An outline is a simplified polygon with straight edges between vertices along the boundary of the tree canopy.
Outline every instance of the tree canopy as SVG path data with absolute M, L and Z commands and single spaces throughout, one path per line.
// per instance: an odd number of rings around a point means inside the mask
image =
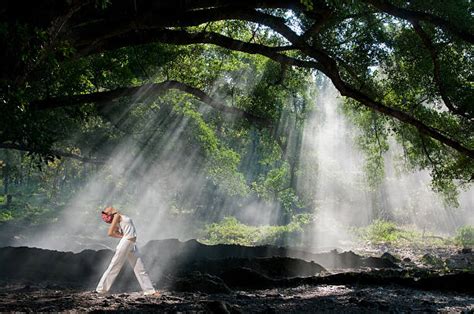
M 377 155 L 385 149 L 388 136 L 393 136 L 402 143 L 409 163 L 414 167 L 431 169 L 437 187 L 444 190 L 454 182 L 467 185 L 474 180 L 474 156 L 473 55 L 474 27 L 471 2 L 467 0 L 440 2 L 425 0 L 410 1 L 360 0 L 300 0 L 235 1 L 231 0 L 167 1 L 65 1 L 57 0 L 39 1 L 7 0 L 0 3 L 2 50 L 0 148 L 28 151 L 36 158 L 50 161 L 59 156 L 69 157 L 100 164 L 121 134 L 131 133 L 134 127 L 119 123 L 124 114 L 152 115 L 166 109 L 149 107 L 155 101 L 190 103 L 180 107 L 180 113 L 192 117 L 204 152 L 215 160 L 235 169 L 240 161 L 227 144 L 220 143 L 214 136 L 222 123 L 192 107 L 196 100 L 210 107 L 222 122 L 236 118 L 247 130 L 254 128 L 274 139 L 292 168 L 296 163 L 290 146 L 298 144 L 280 124 L 291 114 L 293 129 L 303 120 L 311 93 L 307 86 L 317 73 L 324 74 L 347 100 L 346 109 L 366 133 L 366 148 Z M 215 177 L 222 181 L 227 175 L 216 170 Z M 138 104 L 131 113 L 129 104 Z

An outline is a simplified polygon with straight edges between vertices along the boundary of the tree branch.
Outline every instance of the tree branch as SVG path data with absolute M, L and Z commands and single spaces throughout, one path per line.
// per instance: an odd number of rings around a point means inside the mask
M 307 61 L 294 58 L 278 53 L 285 50 L 296 49 L 293 45 L 285 46 L 271 47 L 259 44 L 246 42 L 238 40 L 213 32 L 203 32 L 193 33 L 182 30 L 158 29 L 149 29 L 145 30 L 131 31 L 116 37 L 110 37 L 100 42 L 96 42 L 95 46 L 88 46 L 81 49 L 81 45 L 78 48 L 80 55 L 86 55 L 120 48 L 133 45 L 147 44 L 153 42 L 158 42 L 178 45 L 201 44 L 212 44 L 232 50 L 239 51 L 251 54 L 261 54 L 277 62 L 300 67 L 313 68 L 318 67 L 317 62 L 313 61 Z
M 422 41 L 425 46 L 429 52 L 432 60 L 433 66 L 434 83 L 436 84 L 439 90 L 442 99 L 448 109 L 453 113 L 461 116 L 467 119 L 472 119 L 469 115 L 465 113 L 452 103 L 447 94 L 446 88 L 441 77 L 441 70 L 439 61 L 438 57 L 438 53 L 429 36 L 423 29 L 417 21 L 413 21 L 412 24 L 415 31 Z
M 295 33 L 288 27 L 284 23 L 280 18 L 271 16 L 264 19 L 261 23 L 279 32 L 294 45 L 299 47 L 307 55 L 314 58 L 318 61 L 318 69 L 330 78 L 335 86 L 343 96 L 346 96 L 358 101 L 364 105 L 385 115 L 390 116 L 415 127 L 421 133 L 429 136 L 467 156 L 474 159 L 474 150 L 466 147 L 460 143 L 446 136 L 439 130 L 425 124 L 421 121 L 402 111 L 388 106 L 372 98 L 368 95 L 360 91 L 343 81 L 340 75 L 337 62 L 324 51 L 320 49 L 309 46 Z M 266 15 L 266 14 L 258 12 L 256 16 Z M 248 18 L 247 14 L 244 18 Z
M 26 61 L 23 67 L 23 71 L 19 71 L 19 72 L 14 80 L 16 85 L 23 85 L 30 74 L 37 66 L 43 62 L 43 61 L 54 48 L 60 33 L 64 32 L 65 26 L 72 16 L 77 12 L 83 7 L 89 4 L 90 0 L 73 0 L 70 4 L 66 11 L 52 21 L 51 24 L 47 30 L 47 36 L 46 40 L 42 44 L 37 56 L 35 58 L 31 58 Z
M 293 45 L 299 48 L 302 53 L 318 61 L 305 61 L 294 59 L 284 55 L 276 53 L 272 48 L 257 44 L 246 43 L 213 33 L 188 33 L 184 31 L 147 29 L 148 35 L 144 37 L 150 42 L 157 41 L 176 44 L 211 43 L 233 50 L 262 54 L 276 61 L 288 63 L 299 66 L 301 65 L 319 70 L 329 77 L 342 95 L 355 99 L 364 105 L 383 114 L 394 118 L 413 126 L 421 133 L 427 135 L 464 154 L 474 159 L 474 150 L 466 147 L 445 135 L 439 130 L 425 124 L 421 121 L 402 111 L 386 105 L 376 100 L 347 83 L 341 78 L 337 62 L 324 50 L 309 45 L 298 35 L 286 25 L 284 19 L 258 11 L 247 9 L 226 11 L 220 14 L 215 10 L 202 10 L 199 15 L 188 21 L 184 24 L 191 25 L 198 22 L 202 23 L 204 17 L 201 12 L 212 12 L 210 20 L 218 20 L 235 19 L 262 24 L 281 34 Z M 143 36 L 133 36 L 127 35 L 125 41 L 123 32 L 119 35 L 103 38 L 102 50 L 106 50 L 136 44 L 144 44 L 143 39 L 133 39 Z M 184 22 L 179 20 L 178 24 L 182 25 Z M 163 20 L 158 23 L 163 25 Z
M 438 16 L 428 13 L 417 11 L 401 8 L 394 5 L 385 0 L 362 0 L 371 5 L 379 10 L 402 19 L 409 21 L 424 21 L 440 27 L 446 31 L 450 32 L 454 34 L 460 38 L 470 43 L 474 43 L 474 35 L 472 31 L 463 29 L 457 26 L 457 25 Z
M 433 168 L 434 173 L 438 174 L 439 173 L 438 171 L 437 164 L 433 161 L 427 148 L 425 142 L 423 135 L 420 135 L 421 142 L 422 144 L 422 148 L 424 153 L 428 160 L 431 164 Z
M 178 44 L 210 43 L 234 50 L 264 55 L 278 62 L 317 69 L 327 75 L 342 95 L 353 98 L 365 106 L 413 126 L 419 131 L 474 159 L 474 150 L 467 147 L 443 134 L 438 130 L 405 112 L 387 105 L 365 93 L 358 90 L 341 78 L 339 64 L 326 50 L 309 45 L 285 24 L 285 19 L 256 10 L 256 8 L 295 8 L 315 21 L 316 6 L 324 2 L 315 1 L 315 10 L 309 12 L 301 6 L 300 1 L 289 1 L 277 0 L 257 1 L 243 0 L 238 2 L 227 0 L 197 0 L 197 2 L 183 1 L 162 1 L 142 2 L 136 11 L 125 10 L 136 2 L 132 1 L 115 2 L 106 10 L 98 12 L 91 8 L 74 17 L 75 23 L 71 23 L 71 37 L 76 39 L 75 46 L 83 55 L 122 47 L 155 42 Z M 196 26 L 209 21 L 240 20 L 265 25 L 280 34 L 307 56 L 309 61 L 292 58 L 282 54 L 270 47 L 238 41 L 218 34 L 208 33 L 188 33 L 183 31 L 164 29 L 168 27 L 177 27 Z M 440 17 L 427 13 L 399 8 L 384 0 L 364 0 L 379 10 L 403 19 L 429 22 L 451 32 L 468 42 L 474 42 L 472 32 L 460 28 Z
M 30 105 L 33 109 L 40 110 L 69 106 L 81 105 L 87 103 L 93 103 L 99 106 L 107 106 L 113 101 L 125 97 L 134 97 L 134 102 L 140 102 L 148 97 L 163 94 L 171 89 L 179 90 L 192 95 L 208 105 L 224 113 L 245 118 L 249 121 L 261 126 L 268 127 L 272 124 L 270 120 L 257 116 L 235 107 L 230 107 L 223 104 L 199 89 L 181 82 L 172 80 L 156 83 L 152 83 L 134 87 L 124 87 L 109 91 L 100 92 L 44 99 L 31 102 Z
M 96 164 L 104 164 L 106 160 L 90 158 L 75 154 L 67 152 L 56 150 L 42 150 L 34 148 L 28 147 L 24 145 L 8 143 L 0 143 L 0 149 L 9 149 L 28 152 L 43 155 L 56 156 L 69 158 L 77 160 L 84 162 Z
M 305 32 L 302 36 L 302 40 L 306 42 L 314 36 L 314 35 L 319 33 L 327 22 L 329 21 L 334 13 L 333 11 L 328 8 L 327 8 L 318 20 L 313 23 Z

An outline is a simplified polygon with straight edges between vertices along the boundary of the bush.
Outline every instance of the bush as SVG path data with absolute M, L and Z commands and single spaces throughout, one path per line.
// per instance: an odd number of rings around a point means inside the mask
M 10 211 L 0 211 L 0 222 L 5 222 L 13 219 L 13 217 Z
M 461 246 L 474 246 L 474 226 L 470 225 L 466 225 L 468 226 L 464 226 L 457 229 L 456 234 L 455 240 L 456 244 L 460 245 Z
M 394 222 L 383 220 L 375 220 L 372 224 L 366 227 L 357 229 L 356 232 L 358 236 L 365 240 L 369 241 L 373 243 L 386 243 L 393 244 L 403 242 L 412 242 L 421 241 L 422 235 L 418 232 L 413 230 L 409 230 L 403 229 L 397 226 Z
M 265 225 L 261 226 L 250 226 L 242 223 L 234 217 L 226 217 L 220 222 L 206 225 L 204 237 L 200 241 L 206 244 L 234 244 L 250 246 L 270 244 L 277 245 L 288 245 L 289 242 L 296 242 L 303 231 L 302 227 L 310 222 L 309 215 L 301 214 L 293 217 L 292 221 L 288 225 L 276 226 Z

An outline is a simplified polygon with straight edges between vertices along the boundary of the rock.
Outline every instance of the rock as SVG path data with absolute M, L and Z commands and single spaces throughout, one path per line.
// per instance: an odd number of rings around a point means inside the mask
M 262 311 L 258 313 L 265 314 L 272 314 L 276 313 L 276 310 L 270 306 L 268 306 Z
M 407 257 L 406 256 L 403 260 L 403 262 L 410 263 L 411 261 L 411 259 Z
M 445 260 L 445 262 L 446 266 L 450 269 L 455 269 L 462 268 L 459 262 L 453 259 L 448 258 L 448 259 Z
M 372 303 L 365 299 L 361 299 L 363 300 L 359 300 L 357 303 L 357 306 L 362 307 L 371 307 L 372 305 Z
M 464 248 L 461 250 L 461 254 L 468 254 L 472 253 L 472 248 Z
M 240 293 L 236 295 L 236 298 L 239 299 L 243 299 L 247 300 L 251 299 L 251 296 L 247 294 Z
M 440 267 L 444 265 L 443 261 L 439 258 L 428 253 L 427 253 L 423 255 L 421 259 L 421 262 L 427 265 L 435 266 Z
M 16 292 L 29 292 L 33 291 L 40 290 L 40 288 L 36 286 L 28 284 L 24 285 L 24 286 L 14 290 Z
M 401 261 L 398 258 L 387 252 L 386 252 L 381 255 L 382 260 L 383 259 L 385 259 L 393 263 L 397 263 Z
M 386 303 L 382 303 L 382 302 L 378 304 L 378 309 L 383 312 L 388 312 L 390 310 L 390 306 Z

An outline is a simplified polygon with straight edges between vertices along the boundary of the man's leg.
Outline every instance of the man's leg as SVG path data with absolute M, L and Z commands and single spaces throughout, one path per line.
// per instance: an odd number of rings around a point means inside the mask
M 136 245 L 134 245 L 133 249 L 128 252 L 128 260 L 134 271 L 136 277 L 145 295 L 152 294 L 156 292 L 149 276 L 145 269 L 144 265 L 140 256 Z
M 123 239 L 119 242 L 114 255 L 108 267 L 101 278 L 97 287 L 96 291 L 100 293 L 107 293 L 110 289 L 113 283 L 120 271 L 127 257 L 127 255 L 130 250 L 130 241 Z

